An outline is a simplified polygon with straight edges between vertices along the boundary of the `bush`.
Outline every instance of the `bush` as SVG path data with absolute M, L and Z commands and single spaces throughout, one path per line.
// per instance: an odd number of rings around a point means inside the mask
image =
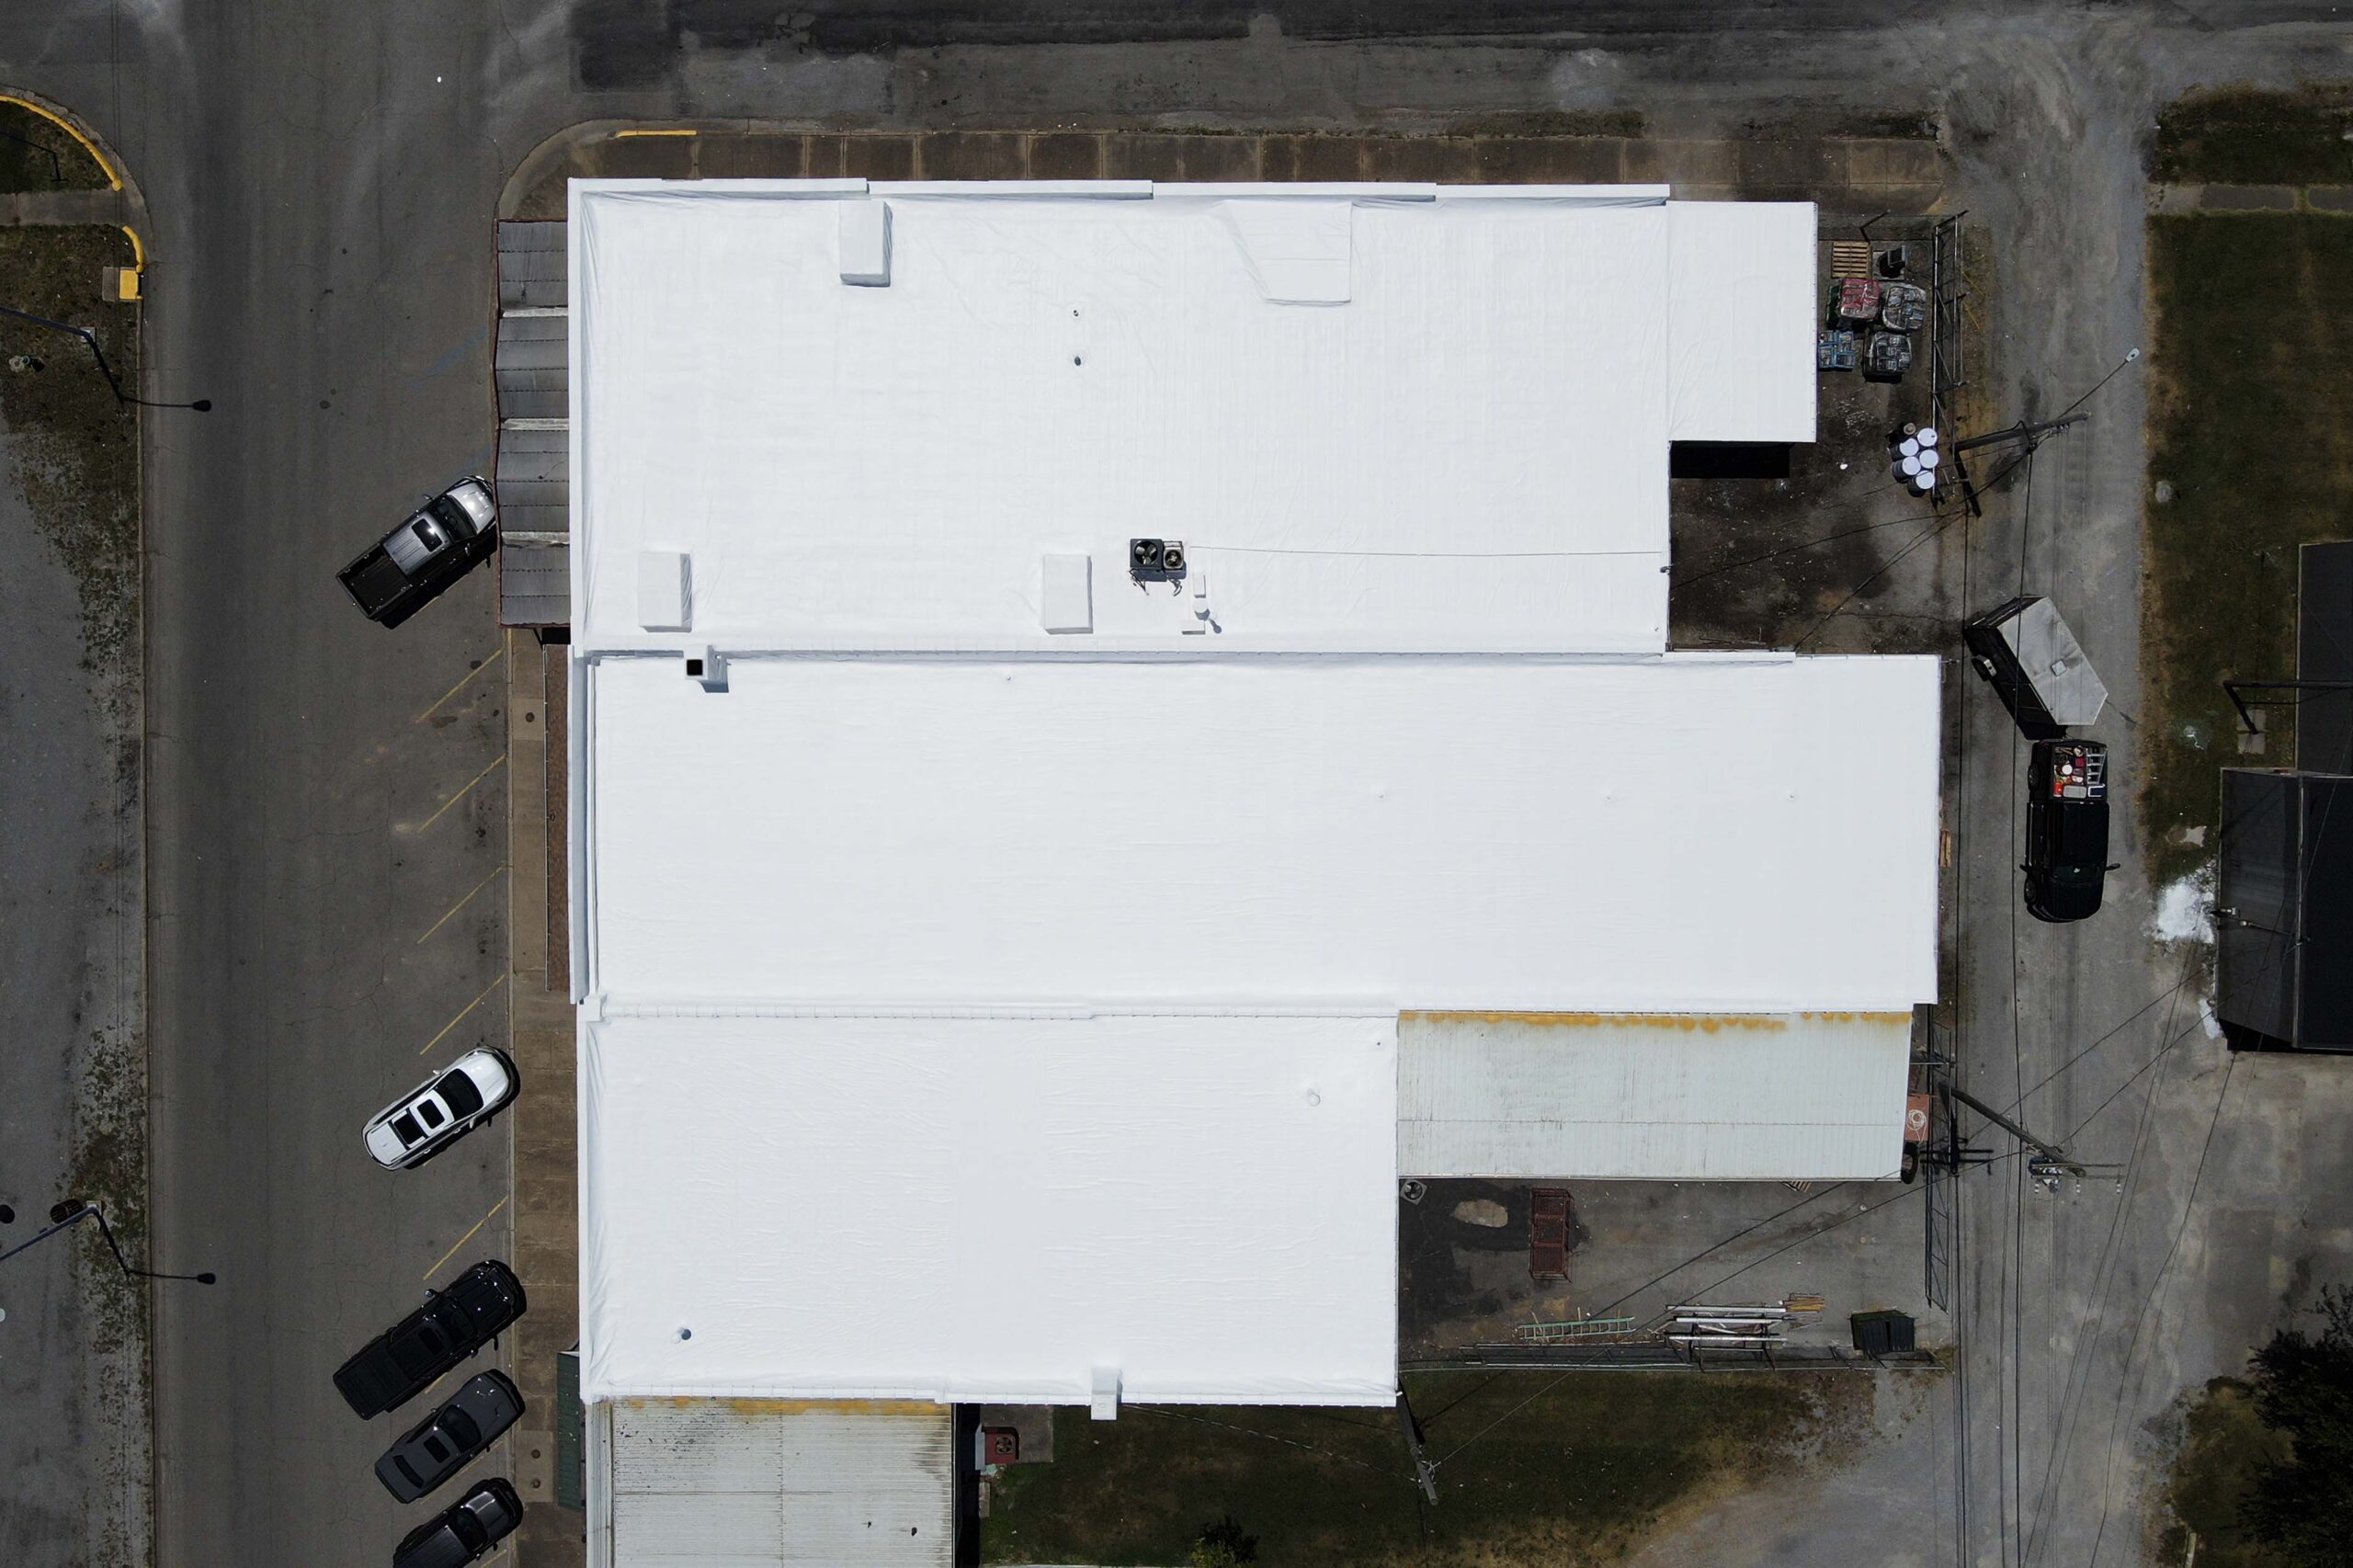
M 2325 1324 L 2316 1338 L 2296 1329 L 2280 1331 L 2253 1357 L 2256 1407 L 2266 1425 L 2290 1438 L 2290 1457 L 2259 1467 L 2250 1494 L 2241 1506 L 2241 1519 L 2254 1536 L 2298 1564 L 2343 1564 L 2353 1532 L 2353 1290 L 2329 1286 L 2317 1307 Z
M 1239 1568 L 1256 1560 L 1257 1538 L 1245 1534 L 1233 1515 L 1228 1515 L 1204 1527 L 1189 1555 L 1190 1568 Z

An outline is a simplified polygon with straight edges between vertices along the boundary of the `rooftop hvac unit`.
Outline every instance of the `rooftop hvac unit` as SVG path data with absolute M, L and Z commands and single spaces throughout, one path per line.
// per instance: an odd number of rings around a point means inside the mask
M 1131 574 L 1140 581 L 1154 580 L 1172 580 L 1183 577 L 1187 570 L 1187 559 L 1183 540 L 1137 538 L 1131 540 Z

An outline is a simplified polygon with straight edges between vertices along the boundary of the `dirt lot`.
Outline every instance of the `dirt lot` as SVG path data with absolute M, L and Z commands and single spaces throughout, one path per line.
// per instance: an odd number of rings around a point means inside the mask
M 1872 1422 L 1875 1380 L 1857 1373 L 1701 1376 L 1687 1372 L 1580 1374 L 1516 1371 L 1407 1377 L 1406 1391 L 1426 1423 L 1429 1456 L 1439 1460 L 1440 1504 L 1428 1507 L 1415 1486 L 1396 1417 L 1390 1411 L 1129 1406 L 1114 1423 L 1092 1423 L 1082 1409 L 1057 1412 L 1051 1463 L 1010 1467 L 996 1484 L 983 1546 L 988 1562 L 1180 1563 L 1206 1524 L 1231 1516 L 1256 1542 L 1262 1565 L 1581 1563 L 1604 1561 L 1745 1484 L 1745 1471 L 1762 1460 L 1789 1471 L 1836 1464 L 1848 1455 Z

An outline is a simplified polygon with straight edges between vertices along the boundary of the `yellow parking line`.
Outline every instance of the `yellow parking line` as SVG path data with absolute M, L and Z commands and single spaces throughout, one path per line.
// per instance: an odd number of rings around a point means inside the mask
M 462 677 L 413 722 L 421 723 L 428 719 L 453 697 L 500 658 L 506 651 L 503 645 Z
M 424 1278 L 428 1280 L 462 1247 L 506 1206 L 508 1199 L 503 1197 L 484 1217 L 467 1232 L 425 1272 Z
M 55 112 L 21 97 L 0 94 L 0 102 L 16 105 L 59 127 L 68 134 L 87 152 L 108 178 L 111 189 L 118 191 L 123 189 L 123 182 L 105 155 L 94 142 L 77 128 Z
M 503 972 L 487 986 L 421 1049 L 419 1054 L 428 1053 L 477 1007 L 501 984 L 505 983 L 506 977 Z
M 631 139 L 665 137 L 692 137 L 699 134 L 698 130 L 690 128 L 655 128 L 621 130 L 614 134 L 616 139 Z
M 485 888 L 508 868 L 502 864 L 466 894 L 416 940 L 415 945 L 421 945 L 451 919 Z
M 449 798 L 426 820 L 414 828 L 405 831 L 420 833 L 429 827 L 493 771 L 506 761 L 506 754 L 502 754 Z

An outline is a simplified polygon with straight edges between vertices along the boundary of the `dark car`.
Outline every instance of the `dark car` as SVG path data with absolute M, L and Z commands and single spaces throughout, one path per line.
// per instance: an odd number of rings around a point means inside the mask
M 498 544 L 495 509 L 488 482 L 471 475 L 435 497 L 343 569 L 338 578 L 367 617 L 389 628 L 398 626 L 491 553 Z
M 486 1259 L 471 1267 L 445 1291 L 429 1291 L 425 1304 L 354 1354 L 335 1374 L 335 1386 L 357 1414 L 365 1418 L 400 1406 L 486 1344 L 522 1315 L 528 1305 L 520 1282 L 504 1263 Z
M 420 1499 L 448 1481 L 514 1424 L 523 1412 L 523 1401 L 515 1384 L 502 1372 L 493 1370 L 472 1377 L 457 1392 L 392 1445 L 377 1462 L 375 1473 L 398 1502 L 408 1503 Z
M 520 1499 L 512 1485 L 504 1479 L 493 1478 L 479 1483 L 456 1504 L 404 1537 L 396 1549 L 392 1568 L 461 1568 L 475 1562 L 517 1528 L 520 1521 Z
M 2045 922 L 2083 920 L 2099 909 L 2108 863 L 2109 812 L 2106 745 L 2098 742 L 2070 739 L 2036 742 L 2029 753 L 2024 869 L 2024 897 L 2029 914 Z

